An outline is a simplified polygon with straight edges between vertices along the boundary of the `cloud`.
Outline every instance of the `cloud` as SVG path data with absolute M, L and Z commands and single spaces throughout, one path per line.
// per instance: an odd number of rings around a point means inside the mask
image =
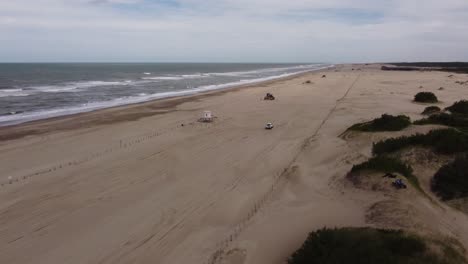
M 143 0 L 18 0 L 0 2 L 0 60 L 7 61 L 250 61 L 329 61 L 338 62 L 345 61 L 468 60 L 468 51 L 465 47 L 468 40 L 468 4 L 465 0 L 428 1 L 412 0 L 290 0 L 161 0 L 157 1 Z

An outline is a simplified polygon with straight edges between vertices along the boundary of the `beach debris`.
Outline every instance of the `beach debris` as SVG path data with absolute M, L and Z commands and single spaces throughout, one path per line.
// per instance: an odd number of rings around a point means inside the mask
M 419 86 L 419 89 L 425 88 L 422 86 L 423 85 Z
M 265 97 L 264 96 L 264 100 L 275 100 L 275 98 L 271 93 L 267 93 Z
M 393 186 L 398 189 L 406 189 L 407 187 L 405 183 L 404 183 L 402 179 L 398 179 L 393 182 L 392 183 Z
M 322 75 L 322 78 L 326 78 L 326 75 Z
M 441 87 L 437 90 L 444 90 L 444 87 Z
M 204 111 L 202 117 L 197 121 L 202 122 L 209 123 L 214 121 L 214 116 L 213 116 L 211 111 Z
M 274 128 L 272 127 L 274 127 L 272 123 L 267 123 L 265 127 L 265 129 L 270 130 Z
M 309 84 L 313 83 L 309 80 L 308 80 L 303 83 L 305 84 Z

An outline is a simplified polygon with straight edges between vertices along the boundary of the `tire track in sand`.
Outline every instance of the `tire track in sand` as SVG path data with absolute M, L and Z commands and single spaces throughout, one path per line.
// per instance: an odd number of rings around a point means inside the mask
M 343 95 L 343 96 L 336 100 L 336 102 L 321 122 L 312 135 L 304 139 L 302 144 L 300 145 L 299 150 L 295 155 L 287 167 L 283 169 L 282 173 L 275 177 L 273 183 L 269 189 L 260 199 L 255 202 L 253 207 L 244 219 L 240 221 L 226 237 L 226 238 L 216 244 L 217 250 L 208 257 L 206 264 L 216 264 L 221 262 L 229 247 L 239 236 L 246 228 L 259 211 L 264 208 L 266 204 L 270 201 L 276 191 L 280 189 L 280 185 L 287 182 L 290 176 L 294 174 L 297 171 L 298 167 L 294 165 L 302 152 L 306 149 L 315 138 L 332 115 L 336 110 L 341 101 L 345 99 L 361 77 L 361 73 L 359 73 L 355 80 L 351 84 Z

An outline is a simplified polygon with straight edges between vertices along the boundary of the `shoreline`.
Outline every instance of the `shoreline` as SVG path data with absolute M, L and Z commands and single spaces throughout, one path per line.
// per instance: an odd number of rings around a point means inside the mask
M 114 106 L 96 109 L 88 111 L 56 116 L 22 122 L 4 126 L 0 126 L 0 141 L 14 140 L 33 135 L 39 135 L 52 131 L 44 128 L 49 125 L 59 126 L 62 125 L 63 129 L 54 129 L 53 131 L 64 131 L 72 129 L 83 128 L 88 128 L 94 125 L 105 124 L 109 124 L 127 121 L 133 121 L 142 118 L 174 111 L 178 105 L 194 100 L 199 100 L 207 97 L 220 95 L 225 93 L 237 91 L 238 90 L 258 87 L 302 77 L 302 76 L 313 73 L 318 73 L 336 68 L 338 64 L 331 64 L 329 66 L 317 69 L 268 80 L 211 90 L 191 94 L 152 99 L 145 101 Z M 112 118 L 112 120 L 101 120 L 101 122 L 91 122 L 83 127 L 66 124 L 80 118 L 84 118 L 88 117 L 92 119 L 101 114 L 103 119 L 107 116 L 112 117 L 117 113 L 121 118 Z M 125 115 L 125 111 L 130 112 Z
M 0 128 L 3 127 L 13 126 L 35 121 L 44 120 L 52 118 L 72 115 L 117 107 L 137 104 L 159 100 L 189 96 L 238 87 L 260 84 L 266 82 L 284 79 L 310 72 L 318 71 L 334 67 L 332 63 L 327 66 L 318 63 L 317 68 L 313 69 L 304 70 L 292 73 L 284 73 L 274 76 L 254 78 L 255 79 L 241 80 L 232 82 L 208 85 L 204 85 L 190 89 L 180 90 L 169 92 L 170 94 L 164 95 L 165 92 L 149 94 L 142 98 L 134 96 L 127 96 L 125 102 L 117 102 L 115 99 L 107 101 L 99 101 L 94 103 L 97 105 L 87 107 L 71 106 L 63 108 L 56 108 L 40 110 L 33 112 L 26 112 L 20 111 L 18 115 L 14 114 L 0 116 L 7 119 L 0 121 Z M 14 118 L 9 121 L 8 118 Z
M 411 126 L 399 132 L 352 133 L 339 137 L 352 124 L 369 121 L 383 114 L 406 115 L 413 120 L 420 120 L 425 106 L 411 101 L 416 93 L 423 91 L 434 92 L 441 101 L 441 109 L 458 100 L 467 87 L 456 83 L 467 79 L 465 75 L 448 76 L 443 72 L 405 72 L 381 71 L 377 65 L 337 65 L 336 69 L 309 73 L 285 80 L 253 85 L 251 89 L 235 88 L 206 94 L 109 109 L 23 126 L 27 128 L 16 132 L 44 134 L 0 143 L 0 219 L 2 223 L 0 263 L 28 264 L 33 259 L 38 263 L 171 263 L 281 264 L 301 246 L 309 233 L 327 227 L 361 227 L 372 226 L 384 229 L 402 229 L 424 235 L 435 235 L 459 242 L 460 250 L 468 246 L 468 215 L 454 209 L 435 198 L 431 202 L 410 184 L 406 190 L 395 190 L 388 179 L 377 173 L 364 173 L 360 186 L 347 177 L 353 166 L 370 159 L 373 143 L 384 139 L 431 131 L 435 126 Z M 431 196 L 431 179 L 443 161 L 410 149 L 407 156 L 422 189 Z M 203 110 L 211 110 L 217 118 L 211 123 L 197 122 Z M 275 101 L 262 100 L 268 91 L 275 95 Z M 265 130 L 264 125 L 270 121 L 275 129 Z

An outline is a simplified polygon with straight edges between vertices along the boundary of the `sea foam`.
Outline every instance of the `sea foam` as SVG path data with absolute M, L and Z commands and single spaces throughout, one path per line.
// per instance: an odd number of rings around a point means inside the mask
M 90 102 L 76 106 L 72 106 L 64 108 L 59 108 L 30 112 L 26 112 L 10 115 L 0 116 L 0 126 L 10 125 L 41 119 L 92 111 L 94 110 L 118 106 L 139 103 L 148 101 L 158 99 L 189 95 L 204 92 L 252 84 L 272 80 L 283 78 L 300 74 L 311 71 L 315 71 L 327 68 L 332 66 L 321 65 L 323 66 L 312 68 L 303 67 L 305 70 L 289 73 L 284 73 L 273 76 L 250 79 L 245 79 L 234 82 L 219 84 L 207 85 L 180 90 L 165 92 L 158 92 L 150 94 L 140 93 L 130 96 L 121 97 L 106 101 Z M 110 82 L 95 81 L 91 82 L 84 82 L 72 84 L 69 86 L 62 86 L 69 88 L 78 86 L 81 88 L 92 87 L 98 85 L 129 85 L 125 81 L 117 82 Z M 194 74 L 192 75 L 186 75 L 185 77 L 192 78 L 200 74 Z M 181 74 L 178 78 L 184 78 Z M 50 90 L 55 88 L 45 88 Z

